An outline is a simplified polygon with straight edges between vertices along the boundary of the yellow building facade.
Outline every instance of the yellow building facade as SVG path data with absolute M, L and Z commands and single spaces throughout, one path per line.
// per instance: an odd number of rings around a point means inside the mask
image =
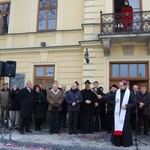
M 60 85 L 65 84 L 69 90 L 71 84 L 77 80 L 80 84 L 80 88 L 84 87 L 84 81 L 88 79 L 92 82 L 96 81 L 100 82 L 100 86 L 104 87 L 105 92 L 107 92 L 111 83 L 117 83 L 122 79 L 126 79 L 132 87 L 133 84 L 147 84 L 149 88 L 150 75 L 149 64 L 149 53 L 150 48 L 149 39 L 150 32 L 143 33 L 139 35 L 139 33 L 131 33 L 125 34 L 121 32 L 118 34 L 112 34 L 102 33 L 102 29 L 105 29 L 100 12 L 101 10 L 103 15 L 109 13 L 114 14 L 115 8 L 117 5 L 117 1 L 113 0 L 56 0 L 58 1 L 48 0 L 0 0 L 0 5 L 6 3 L 10 3 L 10 11 L 8 29 L 7 33 L 1 33 L 0 38 L 0 60 L 5 61 L 10 60 L 17 61 L 16 74 L 25 74 L 25 80 L 31 80 L 35 84 L 43 84 L 44 87 L 49 88 L 51 85 L 52 80 L 58 80 Z M 139 0 L 140 7 L 140 11 L 150 11 L 149 0 Z M 114 71 L 121 72 L 121 66 L 123 65 L 123 69 L 127 69 L 129 73 L 126 75 L 122 75 L 118 72 L 116 76 Z M 42 19 L 42 13 L 43 11 L 50 13 L 48 23 L 46 22 L 44 17 Z M 86 63 L 84 56 L 86 49 L 88 49 L 89 59 L 89 63 Z M 50 8 L 55 9 L 54 13 L 46 11 Z M 146 72 L 142 75 L 138 75 L 140 70 Z M 44 26 L 50 28 L 45 30 Z M 131 69 L 137 67 L 134 71 Z M 41 25 L 41 21 L 45 22 Z M 114 69 L 117 65 L 118 69 Z M 130 69 L 132 71 L 130 77 Z M 135 70 L 138 74 L 134 74 Z M 6 77 L 5 80 L 9 80 Z M 42 45 L 44 41 L 44 45 Z

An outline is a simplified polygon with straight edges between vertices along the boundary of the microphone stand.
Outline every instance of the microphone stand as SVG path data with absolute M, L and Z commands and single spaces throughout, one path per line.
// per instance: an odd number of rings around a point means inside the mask
M 134 104 L 136 104 L 135 107 L 135 113 L 136 117 L 135 122 L 135 136 L 134 134 L 135 138 L 132 140 L 135 141 L 136 150 L 138 150 L 138 144 L 141 144 L 139 143 L 146 145 L 148 145 L 146 143 L 142 142 L 137 139 L 137 130 L 138 116 L 138 109 L 136 95 L 137 95 L 137 91 L 132 93 L 134 94 L 134 99 L 136 103 Z

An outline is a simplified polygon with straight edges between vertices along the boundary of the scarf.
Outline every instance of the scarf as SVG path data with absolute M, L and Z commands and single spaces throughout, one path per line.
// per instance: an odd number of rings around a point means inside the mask
M 126 110 L 125 110 L 120 107 L 120 103 L 121 99 L 120 101 L 121 95 L 120 96 L 121 92 L 121 91 L 119 88 L 116 93 L 115 102 L 116 100 L 115 111 L 115 115 L 114 113 L 115 121 L 115 126 L 114 135 L 121 136 L 123 135 L 123 130 L 126 113 Z M 122 105 L 124 105 L 128 104 L 130 94 L 130 90 L 127 88 L 125 91 L 124 97 L 123 98 Z

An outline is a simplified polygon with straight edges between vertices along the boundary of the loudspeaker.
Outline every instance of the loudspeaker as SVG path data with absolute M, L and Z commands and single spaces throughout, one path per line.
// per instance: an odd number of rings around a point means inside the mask
M 4 61 L 0 61 L 0 77 L 4 77 L 5 64 L 5 62 Z
M 6 61 L 5 66 L 5 74 L 3 75 L 10 77 L 15 77 L 16 71 L 16 61 Z

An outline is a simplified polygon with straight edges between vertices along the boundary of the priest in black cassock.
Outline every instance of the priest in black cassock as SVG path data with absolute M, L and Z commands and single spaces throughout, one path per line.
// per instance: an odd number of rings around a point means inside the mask
M 111 97 L 107 95 L 108 96 L 100 96 L 99 98 L 105 99 L 107 101 L 113 97 L 115 98 L 115 104 L 114 121 L 114 129 L 112 133 L 111 142 L 116 146 L 122 146 L 127 147 L 133 145 L 132 138 L 132 136 L 130 124 L 130 112 L 135 105 L 135 103 L 133 95 L 127 87 L 127 82 L 124 80 L 119 83 L 119 88 L 116 93 L 113 94 L 115 95 L 111 95 Z
M 81 92 L 83 99 L 82 106 L 81 110 L 82 108 L 82 133 L 94 133 L 94 106 L 96 99 L 96 94 L 94 94 L 94 93 L 90 87 L 91 82 L 88 80 L 86 81 L 85 82 L 85 90 L 84 88 Z

